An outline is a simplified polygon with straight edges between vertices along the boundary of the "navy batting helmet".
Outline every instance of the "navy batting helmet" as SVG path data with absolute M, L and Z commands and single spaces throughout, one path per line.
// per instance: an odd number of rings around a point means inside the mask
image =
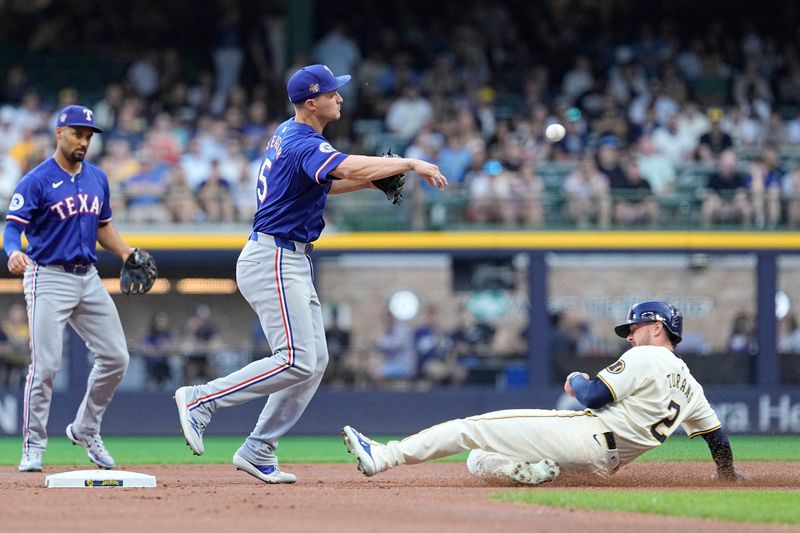
M 675 346 L 682 340 L 682 324 L 683 318 L 680 311 L 668 303 L 661 301 L 648 301 L 635 304 L 631 308 L 628 314 L 626 323 L 619 325 L 614 328 L 615 333 L 619 336 L 625 338 L 629 335 L 631 324 L 651 322 L 661 322 L 669 332 Z

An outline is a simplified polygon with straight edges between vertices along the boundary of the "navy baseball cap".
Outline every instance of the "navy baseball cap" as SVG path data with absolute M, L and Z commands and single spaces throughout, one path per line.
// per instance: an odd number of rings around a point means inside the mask
M 58 114 L 56 127 L 68 126 L 79 127 L 88 127 L 99 134 L 104 131 L 95 125 L 95 121 L 94 112 L 87 107 L 79 105 L 70 105 L 63 108 Z
M 325 65 L 319 64 L 315 64 L 304 67 L 300 69 L 292 75 L 287 84 L 288 97 L 290 102 L 295 103 L 299 103 L 322 94 L 338 90 L 352 79 L 350 75 L 334 76 L 330 69 Z

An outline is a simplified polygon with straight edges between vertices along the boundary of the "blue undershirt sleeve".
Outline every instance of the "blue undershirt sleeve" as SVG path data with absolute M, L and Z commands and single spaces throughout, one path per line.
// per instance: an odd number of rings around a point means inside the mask
M 3 247 L 7 256 L 10 256 L 13 251 L 21 250 L 22 248 L 21 236 L 23 231 L 24 231 L 25 225 L 15 221 L 8 220 L 6 223 L 3 235 Z
M 589 380 L 578 374 L 577 374 L 570 379 L 570 384 L 572 387 L 576 398 L 580 403 L 589 408 L 599 408 L 613 402 L 613 397 L 611 392 L 605 384 L 600 380 L 596 378 Z

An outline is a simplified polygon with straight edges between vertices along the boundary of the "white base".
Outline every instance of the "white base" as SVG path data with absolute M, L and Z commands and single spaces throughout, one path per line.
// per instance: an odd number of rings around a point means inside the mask
M 47 475 L 45 479 L 45 487 L 50 488 L 103 488 L 110 487 L 133 488 L 152 488 L 157 486 L 155 476 L 133 472 L 118 470 L 82 470 L 80 471 L 70 471 L 57 474 Z

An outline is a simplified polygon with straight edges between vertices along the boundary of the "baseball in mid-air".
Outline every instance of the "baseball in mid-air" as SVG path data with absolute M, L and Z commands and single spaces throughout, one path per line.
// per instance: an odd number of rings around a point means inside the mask
M 551 141 L 555 142 L 559 141 L 564 138 L 566 131 L 564 126 L 558 123 L 554 123 L 547 126 L 545 130 L 545 134 L 547 138 Z

